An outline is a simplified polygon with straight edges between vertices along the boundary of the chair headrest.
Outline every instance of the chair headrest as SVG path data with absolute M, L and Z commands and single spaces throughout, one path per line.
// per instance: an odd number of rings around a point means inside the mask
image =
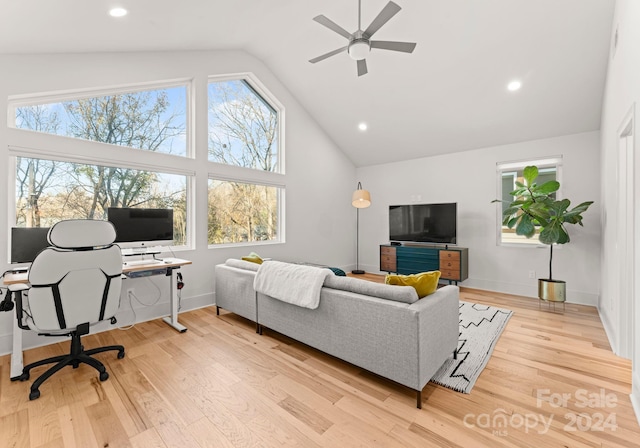
M 116 236 L 116 232 L 113 225 L 110 221 L 74 219 L 61 221 L 52 226 L 48 234 L 48 241 L 54 246 L 65 249 L 71 249 L 88 248 L 111 245 L 115 240 Z

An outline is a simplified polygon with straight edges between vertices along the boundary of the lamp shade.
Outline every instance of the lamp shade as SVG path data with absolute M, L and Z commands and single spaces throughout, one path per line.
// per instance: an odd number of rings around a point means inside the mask
M 357 208 L 368 208 L 371 204 L 371 199 L 369 191 L 362 189 L 361 185 L 362 184 L 358 183 L 358 189 L 353 192 L 352 199 L 352 205 Z

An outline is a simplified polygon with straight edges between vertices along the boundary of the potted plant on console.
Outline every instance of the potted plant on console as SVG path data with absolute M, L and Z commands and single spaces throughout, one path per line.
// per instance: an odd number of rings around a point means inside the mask
M 586 201 L 569 210 L 571 203 L 569 199 L 556 200 L 554 195 L 561 185 L 558 181 L 548 181 L 540 185 L 536 184 L 539 169 L 535 166 L 526 166 L 523 171 L 524 183 L 516 181 L 517 189 L 510 193 L 515 198 L 503 213 L 503 224 L 512 230 L 515 226 L 516 234 L 531 238 L 536 234 L 536 229 L 539 228 L 539 241 L 550 246 L 549 259 L 549 276 L 545 279 L 538 279 L 538 295 L 541 300 L 552 302 L 564 302 L 566 298 L 566 281 L 554 279 L 552 273 L 553 245 L 570 243 L 570 238 L 565 225 L 570 224 L 578 224 L 582 226 L 582 215 L 594 201 Z M 503 202 L 498 199 L 491 202 Z

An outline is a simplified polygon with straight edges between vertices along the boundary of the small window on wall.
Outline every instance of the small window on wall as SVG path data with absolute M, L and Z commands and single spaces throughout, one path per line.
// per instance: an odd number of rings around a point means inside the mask
M 536 234 L 530 238 L 516 234 L 515 228 L 511 229 L 503 224 L 503 212 L 508 209 L 509 204 L 517 198 L 511 194 L 518 188 L 516 182 L 524 183 L 523 171 L 526 166 L 534 165 L 538 167 L 539 173 L 536 183 L 540 185 L 548 181 L 555 180 L 561 182 L 561 175 L 562 157 L 552 157 L 554 158 L 528 160 L 524 161 L 499 163 L 497 165 L 497 182 L 498 196 L 501 200 L 500 207 L 497 207 L 497 215 L 498 235 L 497 240 L 499 245 L 528 245 L 533 246 L 540 245 L 539 236 L 539 229 L 536 229 Z M 555 199 L 559 199 L 561 192 L 559 189 L 555 194 Z

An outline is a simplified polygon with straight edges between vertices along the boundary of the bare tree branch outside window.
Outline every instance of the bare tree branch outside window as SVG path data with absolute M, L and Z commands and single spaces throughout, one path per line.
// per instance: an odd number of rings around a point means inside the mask
M 48 225 L 69 217 L 96 219 L 103 219 L 107 207 L 170 207 L 183 212 L 174 214 L 174 218 L 186 220 L 186 183 L 185 179 L 167 181 L 171 176 L 140 170 L 18 157 L 16 174 L 17 224 L 32 227 Z M 20 107 L 16 109 L 16 126 L 19 128 L 156 152 L 186 154 L 186 121 L 183 109 L 186 99 L 186 88 L 181 88 L 136 92 L 75 100 L 59 103 Z M 186 222 L 176 222 L 176 232 L 178 244 L 185 239 Z
M 240 80 L 213 82 L 209 84 L 209 160 L 219 163 L 272 172 L 278 172 L 278 112 L 254 90 L 246 81 Z M 209 180 L 209 217 L 208 240 L 209 244 L 222 244 L 273 240 L 278 238 L 278 188 L 244 182 L 236 182 Z

